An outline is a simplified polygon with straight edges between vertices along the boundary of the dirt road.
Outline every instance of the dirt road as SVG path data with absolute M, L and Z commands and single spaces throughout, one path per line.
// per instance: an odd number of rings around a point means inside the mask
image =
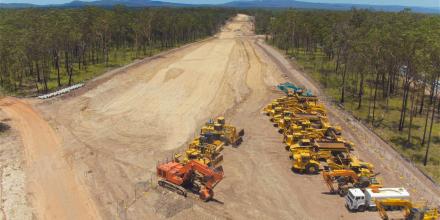
M 321 177 L 295 174 L 290 171 L 291 163 L 281 142 L 282 137 L 260 111 L 272 99 L 281 95 L 271 88 L 290 77 L 315 90 L 320 91 L 308 78 L 291 67 L 289 62 L 280 54 L 263 43 L 253 33 L 253 26 L 248 15 L 239 15 L 229 22 L 215 38 L 187 46 L 146 60 L 106 76 L 107 80 L 91 82 L 74 95 L 40 103 L 34 105 L 49 123 L 51 127 L 34 111 L 24 103 L 18 102 L 17 107 L 30 113 L 26 117 L 10 110 L 22 134 L 25 146 L 33 144 L 32 138 L 42 135 L 44 140 L 35 140 L 47 147 L 41 150 L 52 160 L 34 162 L 37 167 L 28 169 L 28 179 L 47 179 L 48 183 L 56 178 L 47 174 L 63 175 L 70 182 L 57 186 L 77 190 L 70 200 L 94 201 L 81 207 L 86 215 L 106 219 L 352 219 L 380 219 L 376 212 L 350 213 L 345 209 L 343 198 L 327 194 L 327 189 Z M 204 203 L 195 198 L 184 198 L 155 185 L 155 168 L 157 161 L 170 158 L 173 153 L 182 150 L 208 118 L 225 114 L 227 121 L 245 129 L 244 143 L 238 148 L 227 147 L 224 151 L 224 168 L 226 177 L 215 189 L 215 202 Z M 398 174 L 386 168 L 387 161 L 377 159 L 375 154 L 365 150 L 364 139 L 357 138 L 354 131 L 345 133 L 363 146 L 359 148 L 360 157 L 373 162 L 382 171 L 387 183 L 396 186 L 405 185 Z M 424 177 L 411 170 L 415 179 L 428 190 L 420 193 L 424 195 L 438 195 L 438 188 L 429 184 Z M 355 127 L 343 119 L 339 111 L 326 102 L 335 121 L 343 125 L 345 130 Z M 33 198 L 44 201 L 58 198 L 45 199 L 51 192 L 50 187 L 41 186 Z M 75 210 L 74 205 L 61 204 L 55 208 L 57 217 L 71 214 L 66 209 Z M 34 204 L 35 208 L 43 213 L 51 213 L 48 209 Z M 390 147 L 378 143 L 374 150 Z M 72 168 L 46 171 L 50 167 Z M 367 138 L 377 138 L 366 132 Z
M 0 106 L 5 113 L 14 121 L 14 124 L 20 132 L 25 150 L 27 189 L 30 194 L 30 201 L 36 211 L 35 215 L 41 219 L 100 219 L 99 214 L 96 209 L 88 194 L 75 178 L 75 174 L 63 156 L 63 151 L 57 136 L 49 124 L 29 105 L 22 101 L 12 98 L 5 98 L 0 101 Z

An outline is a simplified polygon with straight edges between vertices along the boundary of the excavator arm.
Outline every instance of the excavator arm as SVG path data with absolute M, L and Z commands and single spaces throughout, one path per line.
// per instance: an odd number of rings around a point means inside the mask
M 202 177 L 201 176 L 202 183 L 204 187 L 200 190 L 199 194 L 201 199 L 205 201 L 206 201 L 210 200 L 213 196 L 214 195 L 213 188 L 223 179 L 224 173 L 222 167 L 218 167 L 214 170 L 205 165 L 200 163 L 196 161 L 191 161 L 188 163 L 182 168 L 181 173 L 185 173 L 185 174 L 182 179 L 185 179 L 190 178 L 193 172 L 195 172 L 199 173 Z
M 375 203 L 378 211 L 382 219 L 387 220 L 389 219 L 387 212 L 388 211 L 384 208 L 387 207 L 400 207 L 404 209 L 405 213 L 405 217 L 407 217 L 409 215 L 410 211 L 413 207 L 412 203 L 408 200 L 404 199 L 384 199 L 380 200 L 375 200 Z
M 352 170 L 335 170 L 331 171 L 324 171 L 323 174 L 323 178 L 327 185 L 331 193 L 337 192 L 336 191 L 333 184 L 336 180 L 337 178 L 342 177 L 348 178 L 352 181 L 356 182 L 360 179 L 359 178 L 356 173 Z

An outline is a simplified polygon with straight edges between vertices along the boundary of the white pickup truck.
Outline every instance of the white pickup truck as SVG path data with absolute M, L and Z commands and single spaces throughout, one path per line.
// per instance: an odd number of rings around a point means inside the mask
M 345 198 L 347 208 L 351 211 L 359 211 L 361 212 L 366 210 L 366 209 L 370 210 L 374 210 L 376 207 L 375 200 L 380 199 L 386 199 L 390 198 L 399 199 L 409 199 L 410 195 L 408 191 L 404 188 L 381 188 L 375 189 L 367 188 L 364 190 L 357 188 L 352 188 L 348 190 L 348 193 Z

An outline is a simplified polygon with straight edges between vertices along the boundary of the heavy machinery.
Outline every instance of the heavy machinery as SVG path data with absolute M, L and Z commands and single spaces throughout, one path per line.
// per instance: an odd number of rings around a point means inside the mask
M 224 117 L 219 117 L 215 119 L 217 120 L 209 120 L 201 129 L 200 134 L 203 135 L 209 133 L 213 135 L 214 140 L 218 140 L 222 141 L 227 145 L 232 144 L 233 146 L 237 146 L 241 144 L 242 140 L 242 136 L 244 136 L 244 131 L 243 129 L 238 132 L 237 133 L 237 128 L 231 125 L 225 123 L 225 121 Z
M 190 144 L 187 150 L 182 154 L 174 154 L 174 160 L 183 164 L 185 164 L 192 160 L 195 160 L 206 165 L 214 167 L 219 165 L 223 160 L 223 155 L 220 153 L 223 149 L 224 144 L 222 141 L 213 139 L 213 134 L 207 133 L 199 137 L 194 139 Z
M 300 147 L 293 150 L 292 149 L 292 154 L 289 158 L 293 160 L 292 170 L 295 172 L 305 173 L 310 174 L 315 174 L 319 173 L 320 167 L 319 157 L 318 153 L 314 152 L 310 148 L 306 147 Z
M 264 108 L 263 108 L 262 112 L 269 116 L 273 117 L 277 114 L 275 111 L 276 107 L 282 110 L 292 110 L 292 111 L 305 113 L 306 112 L 312 112 L 316 114 L 325 115 L 325 109 L 323 105 L 317 103 L 318 98 L 314 96 L 302 96 L 298 94 L 293 94 L 295 95 L 289 96 L 281 97 L 274 100 Z
M 324 161 L 329 158 L 333 157 L 338 154 L 347 152 L 347 148 L 341 143 L 338 145 L 333 144 L 331 145 L 323 145 L 309 139 L 300 139 L 296 144 L 289 146 L 290 154 L 289 158 L 293 161 L 292 170 L 297 172 L 311 174 L 315 174 L 319 173 L 320 167 L 320 161 Z
M 376 209 L 376 205 L 375 200 L 392 199 L 409 199 L 410 195 L 405 188 L 367 188 L 363 189 L 357 188 L 352 188 L 347 190 L 349 191 L 345 197 L 346 206 L 349 210 L 354 212 L 357 211 L 374 210 Z
M 200 198 L 204 201 L 208 201 L 213 198 L 214 194 L 213 189 L 223 178 L 224 174 L 223 170 L 221 166 L 215 169 L 211 169 L 206 165 L 196 161 L 190 161 L 184 165 L 180 163 L 172 161 L 173 162 L 169 162 L 157 165 L 157 176 L 161 178 L 158 182 L 159 185 L 172 191 L 174 191 L 181 195 L 186 196 L 186 191 L 189 190 L 194 192 L 198 192 Z
M 296 86 L 293 84 L 289 82 L 284 82 L 286 83 L 282 83 L 278 85 L 277 84 L 277 88 L 283 92 L 287 95 L 289 95 L 293 93 L 303 93 L 304 89 Z
M 294 153 L 296 149 L 304 148 L 312 151 L 319 154 L 319 159 L 324 161 L 332 157 L 339 155 L 339 154 L 348 153 L 351 149 L 347 148 L 346 144 L 342 142 L 323 142 L 318 140 L 304 139 L 300 139 L 299 141 L 292 145 L 286 147 L 292 154 Z
M 379 199 L 375 200 L 376 207 L 382 219 L 386 220 L 390 219 L 387 213 L 387 210 L 392 209 L 392 210 L 396 209 L 402 209 L 404 213 L 404 220 L 437 220 L 439 217 L 438 210 L 434 208 L 429 208 L 425 205 L 416 205 L 407 199 L 391 198 L 387 199 Z
M 341 196 L 345 196 L 348 192 L 349 189 L 354 187 L 357 188 L 364 189 L 368 187 L 373 188 L 377 188 L 382 187 L 375 178 L 377 174 L 373 174 L 367 169 L 363 169 L 357 174 L 354 170 L 348 169 L 340 169 L 342 170 L 322 171 L 323 178 L 331 193 L 337 193 Z M 337 187 L 334 186 L 334 183 L 337 183 Z
M 363 161 L 359 159 L 355 156 L 351 154 L 347 153 L 349 154 L 341 153 L 343 154 L 338 154 L 333 157 L 326 160 L 327 166 L 326 164 L 325 169 L 336 170 L 348 169 L 352 170 L 356 173 L 358 174 L 362 172 L 363 170 L 367 170 L 371 173 L 372 173 L 374 168 L 373 164 L 366 162 Z
M 310 114 L 294 114 L 288 118 L 289 122 L 289 126 L 285 126 L 283 125 L 279 127 L 283 128 L 283 130 L 279 132 L 285 134 L 283 135 L 288 135 L 300 130 L 310 131 L 314 131 L 318 129 L 322 129 L 324 130 L 330 127 L 332 127 L 329 122 L 327 118 L 328 117 Z M 340 128 L 335 127 L 335 132 L 340 133 Z
M 354 150 L 354 144 L 348 141 L 341 137 L 340 133 L 334 127 L 330 127 L 325 129 L 318 129 L 308 128 L 305 130 L 303 130 L 303 127 L 299 127 L 295 125 L 291 125 L 290 129 L 288 134 L 285 134 L 283 141 L 286 145 L 284 149 L 289 150 L 293 147 L 295 147 L 297 142 L 302 139 L 308 139 L 312 140 L 313 145 L 320 149 L 333 149 L 339 152 L 351 151 Z
M 271 117 L 270 121 L 273 122 L 275 127 L 282 127 L 280 126 L 281 120 L 282 120 L 286 118 L 292 118 L 303 119 L 311 116 L 311 117 L 315 116 L 326 117 L 326 111 L 320 108 L 313 108 L 315 107 L 308 108 L 312 105 L 306 105 L 304 106 L 298 106 L 280 107 L 276 107 L 276 111 L 270 112 L 274 115 L 269 114 Z
M 306 97 L 313 97 L 313 95 L 311 91 L 308 91 L 300 87 L 298 87 L 293 84 L 289 82 L 285 82 L 278 85 L 277 86 L 278 89 L 283 92 L 288 96 L 298 95 Z

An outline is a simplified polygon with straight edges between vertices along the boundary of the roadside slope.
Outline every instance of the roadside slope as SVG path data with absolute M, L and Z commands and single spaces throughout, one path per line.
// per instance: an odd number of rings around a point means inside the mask
M 101 219 L 87 193 L 87 192 L 77 180 L 69 165 L 65 159 L 57 136 L 49 124 L 29 105 L 23 101 L 13 98 L 4 98 L 0 100 L 0 106 L 9 116 L 18 129 L 23 140 L 23 144 L 25 148 L 25 156 L 27 168 L 27 185 L 28 191 L 31 195 L 31 202 L 39 220 L 40 219 Z

